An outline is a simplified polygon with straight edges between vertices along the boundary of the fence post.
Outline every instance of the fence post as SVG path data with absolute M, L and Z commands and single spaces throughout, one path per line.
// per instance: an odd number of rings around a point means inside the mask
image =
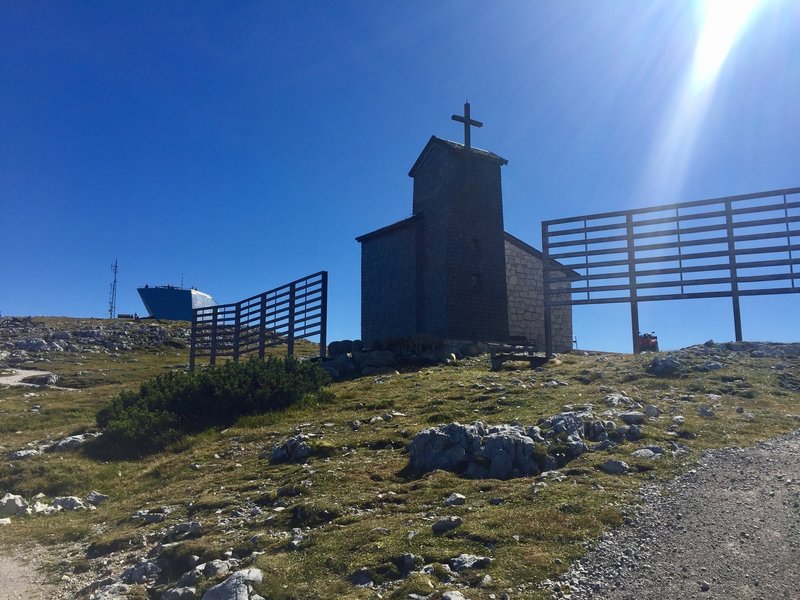
M 635 263 L 635 255 L 633 223 L 633 215 L 627 212 L 626 218 L 627 253 L 628 263 L 627 265 L 628 271 L 630 298 L 631 321 L 633 353 L 640 354 L 638 304 L 637 300 L 638 294 L 635 272 L 636 268 Z
M 287 350 L 288 356 L 293 356 L 294 352 L 295 315 L 296 291 L 296 282 L 292 282 L 290 285 L 289 306 L 289 312 L 288 335 L 287 343 L 288 347 Z
M 259 358 L 263 359 L 265 355 L 266 320 L 266 293 L 261 295 L 260 300 L 260 312 L 259 335 Z
M 215 365 L 216 356 L 217 348 L 217 335 L 218 313 L 218 306 L 213 307 L 212 317 L 211 340 L 210 356 L 209 361 L 211 366 Z
M 190 344 L 189 368 L 190 372 L 193 372 L 195 368 L 197 326 L 198 317 L 197 316 L 197 309 L 193 309 L 193 314 L 191 327 Z
M 235 309 L 235 322 L 233 336 L 233 361 L 238 362 L 240 351 L 239 345 L 240 343 L 241 310 L 241 303 L 237 303 Z
M 732 211 L 732 204 L 731 200 L 726 200 L 725 205 L 728 254 L 730 267 L 731 287 L 734 321 L 735 333 L 736 342 L 741 342 L 743 339 L 739 295 L 736 252 L 735 243 L 735 236 Z
M 549 250 L 548 227 L 547 222 L 542 222 L 542 242 L 544 258 L 542 265 L 543 287 L 544 321 L 544 338 L 545 354 L 548 359 L 552 358 L 553 352 L 552 327 L 552 319 L 550 303 L 550 278 L 549 269 L 551 261 L 549 257 Z
M 321 308 L 322 306 L 320 329 L 320 357 L 325 358 L 327 354 L 327 302 L 328 280 L 328 271 L 322 271 Z

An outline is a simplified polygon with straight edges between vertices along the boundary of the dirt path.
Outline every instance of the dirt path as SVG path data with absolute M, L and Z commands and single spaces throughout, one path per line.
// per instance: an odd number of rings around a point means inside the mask
M 644 505 L 631 513 L 629 523 L 601 540 L 587 557 L 575 565 L 560 583 L 570 585 L 573 600 L 600 598 L 611 600 L 683 598 L 738 599 L 800 598 L 800 569 L 798 562 L 800 537 L 800 430 L 793 434 L 746 449 L 725 449 L 706 454 L 695 470 L 663 486 L 651 486 L 643 491 Z M 562 592 L 555 590 L 555 598 L 571 592 L 565 586 Z
M 13 557 L 5 555 L 0 555 L 0 600 L 49 600 L 55 598 L 62 597 L 54 586 L 44 583 L 45 577 L 38 572 L 36 562 L 32 563 L 29 557 Z
M 68 390 L 72 389 L 52 385 L 43 386 L 24 382 L 22 380 L 28 377 L 35 376 L 48 376 L 53 374 L 51 372 L 29 369 L 22 369 L 14 368 L 9 370 L 13 373 L 9 375 L 0 376 L 0 385 L 19 386 L 38 388 L 46 387 L 47 389 Z

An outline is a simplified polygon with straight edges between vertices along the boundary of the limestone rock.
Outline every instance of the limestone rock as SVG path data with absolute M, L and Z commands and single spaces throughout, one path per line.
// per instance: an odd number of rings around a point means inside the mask
M 114 582 L 103 586 L 99 589 L 91 594 L 89 598 L 91 600 L 120 600 L 127 597 L 130 590 L 130 586 L 126 584 L 118 582 Z
M 65 496 L 63 497 L 57 497 L 53 499 L 52 506 L 58 509 L 69 511 L 84 510 L 86 509 L 86 507 L 80 498 L 73 496 Z
M 271 461 L 274 463 L 291 462 L 304 460 L 310 456 L 312 452 L 311 446 L 308 444 L 309 436 L 302 434 L 298 434 L 273 447 L 271 457 Z
M 653 459 L 656 457 L 656 453 L 653 450 L 646 448 L 640 449 L 631 453 L 631 457 L 636 458 L 649 459 Z
M 95 434 L 81 434 L 77 435 L 69 436 L 54 442 L 45 448 L 48 452 L 61 451 L 75 450 L 79 448 L 88 441 L 98 436 Z
M 491 558 L 467 554 L 462 554 L 448 561 L 449 566 L 453 571 L 460 572 L 469 569 L 478 569 L 487 567 L 491 564 L 492 560 Z
M 221 583 L 208 589 L 202 597 L 202 600 L 255 600 L 260 597 L 253 591 L 253 584 L 261 584 L 263 576 L 261 570 L 256 568 L 251 568 L 242 570 L 236 572 Z
M 626 474 L 629 470 L 629 465 L 623 461 L 611 459 L 602 464 L 602 468 L 604 472 L 610 474 L 615 475 Z
M 97 491 L 93 491 L 88 494 L 86 498 L 86 502 L 93 505 L 98 506 L 105 502 L 109 499 L 109 496 L 103 494 Z
M 23 449 L 10 453 L 7 458 L 12 461 L 23 460 L 40 454 L 38 450 L 34 449 Z
M 645 405 L 645 413 L 648 418 L 658 418 L 662 413 L 661 409 L 651 404 Z
M 440 534 L 449 531 L 458 527 L 462 524 L 462 518 L 455 516 L 451 516 L 439 520 L 434 523 L 431 528 L 434 534 Z
M 464 495 L 457 493 L 451 493 L 445 501 L 445 506 L 451 506 L 462 505 L 466 503 L 466 498 Z
M 157 576 L 162 570 L 153 559 L 143 559 L 133 566 L 123 572 L 122 579 L 124 583 L 133 584 L 142 583 Z
M 22 496 L 6 493 L 4 497 L 0 501 L 0 514 L 5 515 L 15 515 L 26 514 L 26 509 L 28 508 L 28 504 Z
M 645 414 L 641 412 L 637 411 L 628 411 L 620 414 L 619 417 L 623 422 L 629 425 L 640 425 L 644 423 L 645 419 Z
M 197 596 L 195 587 L 178 587 L 166 591 L 161 595 L 161 600 L 196 600 Z
M 658 356 L 654 358 L 646 369 L 647 373 L 657 376 L 669 376 L 677 374 L 680 371 L 684 369 L 684 364 L 673 355 L 668 355 L 664 357 Z
M 58 375 L 51 373 L 47 373 L 39 375 L 33 375 L 23 378 L 22 382 L 34 385 L 41 386 L 55 385 L 59 379 Z M 45 350 L 48 350 L 47 345 L 45 341 Z
M 441 600 L 468 600 L 461 592 L 457 591 L 449 591 L 442 594 Z
M 203 574 L 207 577 L 213 577 L 221 575 L 227 575 L 230 571 L 230 565 L 225 561 L 217 559 L 209 561 L 203 565 Z

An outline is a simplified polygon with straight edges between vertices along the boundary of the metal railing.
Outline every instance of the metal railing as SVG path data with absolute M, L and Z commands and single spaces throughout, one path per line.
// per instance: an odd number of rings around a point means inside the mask
M 327 304 L 328 272 L 322 271 L 236 303 L 193 309 L 189 368 L 193 371 L 198 358 L 207 358 L 210 365 L 215 365 L 217 358 L 228 357 L 236 361 L 243 355 L 257 353 L 260 358 L 264 358 L 266 348 L 286 345 L 289 357 L 294 354 L 295 340 L 319 337 L 319 354 L 324 357 L 326 352 Z

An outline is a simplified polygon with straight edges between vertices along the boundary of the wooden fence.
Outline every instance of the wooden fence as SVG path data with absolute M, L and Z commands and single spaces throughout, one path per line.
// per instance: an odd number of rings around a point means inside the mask
M 543 252 L 547 260 L 544 273 L 545 333 L 547 355 L 552 353 L 550 307 L 630 302 L 633 350 L 639 352 L 638 303 L 645 301 L 732 297 L 735 334 L 737 341 L 743 340 L 739 300 L 743 296 L 800 293 L 800 187 L 742 195 L 551 220 L 542 223 Z M 576 273 L 568 291 L 552 286 L 552 272 L 567 267 Z
M 289 357 L 294 354 L 295 340 L 319 337 L 319 354 L 324 357 L 326 352 L 327 304 L 328 272 L 322 271 L 236 303 L 194 309 L 191 330 L 190 370 L 194 370 L 198 358 L 207 359 L 210 365 L 214 365 L 219 357 L 230 357 L 236 362 L 240 356 L 257 352 L 259 357 L 264 358 L 266 348 L 286 344 Z

